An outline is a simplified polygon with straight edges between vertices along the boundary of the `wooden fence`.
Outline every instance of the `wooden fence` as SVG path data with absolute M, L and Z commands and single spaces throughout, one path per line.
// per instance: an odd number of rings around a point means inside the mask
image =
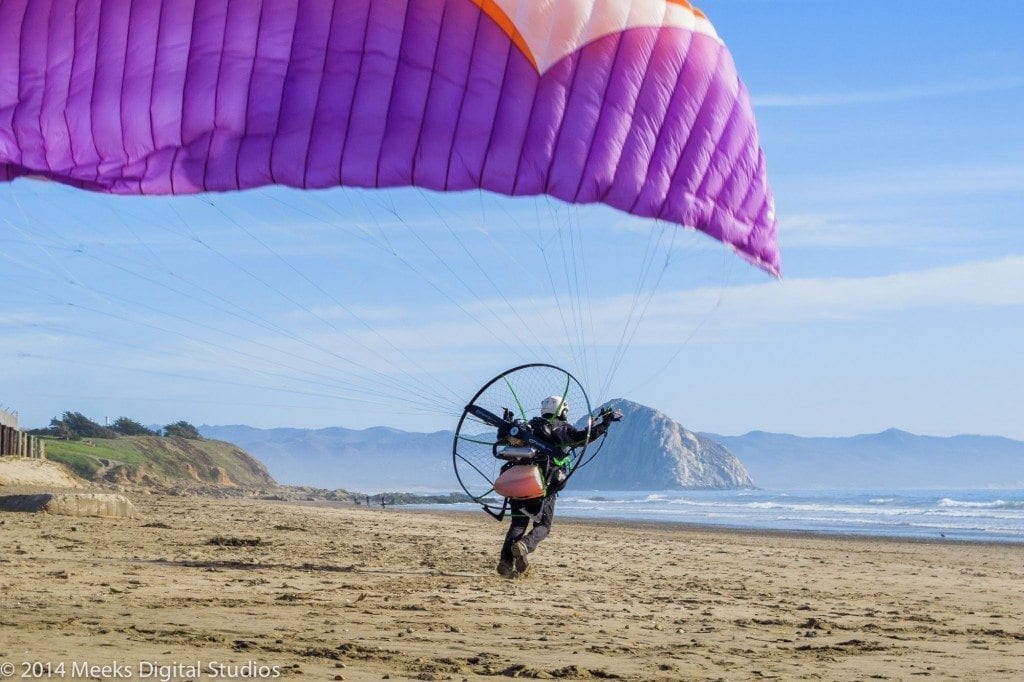
M 0 410 L 0 456 L 27 457 L 41 459 L 45 459 L 45 442 L 41 439 L 18 430 L 17 414 L 4 410 Z

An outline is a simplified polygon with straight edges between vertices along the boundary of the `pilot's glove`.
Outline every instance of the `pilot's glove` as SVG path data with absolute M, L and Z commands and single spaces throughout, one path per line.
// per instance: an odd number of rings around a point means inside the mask
M 607 407 L 600 412 L 604 423 L 609 424 L 612 422 L 617 422 L 621 420 L 623 415 L 621 411 Z

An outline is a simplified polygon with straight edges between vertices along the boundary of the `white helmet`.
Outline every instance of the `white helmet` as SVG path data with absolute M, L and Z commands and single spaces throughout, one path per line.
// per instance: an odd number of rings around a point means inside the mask
M 541 404 L 541 415 L 552 415 L 564 419 L 568 412 L 569 407 L 568 403 L 563 396 L 553 395 L 544 399 Z

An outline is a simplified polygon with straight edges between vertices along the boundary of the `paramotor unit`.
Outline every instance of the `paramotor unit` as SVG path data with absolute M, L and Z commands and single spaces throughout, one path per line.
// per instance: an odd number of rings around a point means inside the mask
M 591 405 L 585 389 L 571 373 L 554 365 L 535 363 L 518 366 L 503 372 L 485 384 L 465 407 L 458 423 L 453 441 L 453 466 L 461 487 L 472 500 L 480 504 L 487 513 L 500 520 L 506 508 L 507 498 L 495 490 L 495 483 L 508 462 L 526 463 L 540 461 L 553 454 L 566 462 L 565 468 L 569 477 L 581 466 L 593 458 L 587 457 L 590 432 Z M 560 396 L 570 415 L 578 415 L 577 429 L 586 430 L 587 438 L 557 453 L 549 453 L 550 443 L 534 434 L 530 421 L 542 416 L 542 403 L 553 396 Z

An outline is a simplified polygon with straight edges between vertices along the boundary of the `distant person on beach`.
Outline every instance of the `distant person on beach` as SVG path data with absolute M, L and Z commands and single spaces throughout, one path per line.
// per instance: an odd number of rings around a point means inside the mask
M 545 478 L 547 494 L 543 497 L 527 500 L 510 500 L 511 520 L 501 551 L 497 571 L 502 577 L 511 578 L 525 573 L 529 567 L 528 555 L 549 535 L 552 525 L 557 494 L 564 486 L 568 478 L 568 467 L 570 463 L 569 449 L 592 441 L 606 433 L 612 422 L 619 421 L 623 415 L 618 410 L 605 409 L 602 413 L 602 420 L 590 427 L 589 437 L 586 429 L 578 429 L 568 422 L 569 405 L 563 396 L 550 396 L 541 402 L 541 416 L 530 420 L 529 425 L 535 436 L 549 444 L 551 449 L 540 464 Z

